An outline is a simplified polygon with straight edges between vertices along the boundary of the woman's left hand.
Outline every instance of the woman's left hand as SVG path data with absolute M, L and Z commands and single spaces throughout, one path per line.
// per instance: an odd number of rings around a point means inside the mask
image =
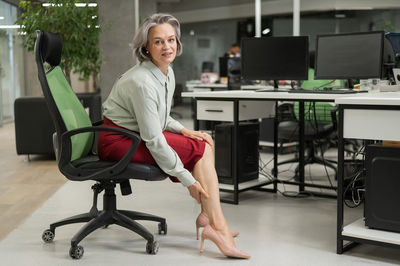
M 212 149 L 214 147 L 214 143 L 212 137 L 208 134 L 204 132 L 191 130 L 185 128 L 181 130 L 181 134 L 187 137 L 199 140 L 203 140 L 211 146 Z

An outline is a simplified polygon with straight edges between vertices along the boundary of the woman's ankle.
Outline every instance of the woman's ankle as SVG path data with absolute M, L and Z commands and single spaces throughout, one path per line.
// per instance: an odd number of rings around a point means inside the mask
M 230 230 L 228 226 L 227 227 L 226 223 L 222 222 L 211 222 L 210 220 L 210 224 L 213 229 L 218 232 L 222 233 L 226 232 L 230 232 Z

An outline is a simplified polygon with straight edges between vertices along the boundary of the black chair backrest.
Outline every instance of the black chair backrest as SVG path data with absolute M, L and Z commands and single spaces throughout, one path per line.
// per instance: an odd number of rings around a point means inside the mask
M 39 30 L 36 31 L 37 38 L 35 44 L 34 51 L 38 72 L 38 76 L 44 96 L 54 124 L 56 129 L 58 139 L 60 139 L 62 133 L 67 131 L 66 127 L 64 123 L 62 123 L 61 115 L 56 105 L 51 93 L 49 86 L 47 82 L 46 75 L 44 67 L 44 62 L 49 63 L 52 68 L 60 64 L 61 60 L 62 44 L 62 39 L 61 35 L 56 34 Z M 61 147 L 58 147 L 59 152 Z
M 202 63 L 202 72 L 213 72 L 214 64 L 213 62 L 209 61 L 205 61 L 203 62 Z
M 62 43 L 62 39 L 60 35 L 42 31 L 37 31 L 37 39 L 35 45 L 36 62 L 38 67 L 38 74 L 47 105 L 53 120 L 57 132 L 58 140 L 61 140 L 61 136 L 64 132 L 85 127 L 93 126 L 88 115 L 67 81 L 59 65 L 61 60 Z M 92 132 L 87 132 L 72 136 L 70 140 L 64 149 L 62 141 L 58 141 L 57 154 L 57 158 L 68 158 L 69 162 L 86 156 L 90 153 L 93 143 L 94 136 Z M 52 68 L 45 74 L 43 63 L 48 62 Z M 60 156 L 63 151 L 63 157 Z M 65 153 L 69 153 L 67 157 Z

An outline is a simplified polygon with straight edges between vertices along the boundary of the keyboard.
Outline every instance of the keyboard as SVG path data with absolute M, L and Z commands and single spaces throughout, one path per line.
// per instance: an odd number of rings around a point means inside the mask
M 351 94 L 367 92 L 367 91 L 354 90 L 350 89 L 341 89 L 323 90 L 311 90 L 301 89 L 298 89 L 294 90 L 290 90 L 289 93 L 308 93 L 327 94 Z

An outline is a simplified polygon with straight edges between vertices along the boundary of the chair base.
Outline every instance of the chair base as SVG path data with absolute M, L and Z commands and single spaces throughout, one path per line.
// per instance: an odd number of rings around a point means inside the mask
M 153 235 L 144 227 L 135 220 L 143 220 L 159 222 L 158 229 L 158 234 L 167 234 L 167 228 L 166 219 L 158 216 L 140 212 L 125 210 L 116 210 L 116 196 L 114 190 L 115 184 L 108 183 L 107 185 L 102 184 L 105 188 L 105 193 L 103 197 L 103 204 L 104 208 L 97 215 L 93 215 L 93 212 L 84 213 L 67 218 L 51 224 L 49 229 L 44 232 L 42 237 L 45 242 L 51 242 L 55 235 L 55 229 L 60 226 L 77 223 L 86 223 L 73 237 L 71 240 L 71 245 L 70 256 L 76 259 L 81 257 L 83 253 L 83 248 L 78 245 L 84 238 L 97 229 L 114 224 L 124 227 L 138 234 L 147 240 L 146 249 L 147 253 L 155 254 L 158 249 L 158 243 L 154 239 Z M 82 249 L 81 255 L 77 257 L 71 254 L 71 250 L 77 251 L 77 248 Z M 51 234 L 50 238 L 45 239 L 45 234 Z

